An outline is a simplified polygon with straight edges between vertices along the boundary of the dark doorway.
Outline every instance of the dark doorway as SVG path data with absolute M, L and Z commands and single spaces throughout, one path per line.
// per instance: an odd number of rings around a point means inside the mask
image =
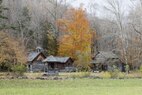
M 102 65 L 102 71 L 107 71 L 108 67 L 107 65 Z
M 51 68 L 52 69 L 56 68 L 55 67 L 54 63 L 52 63 L 50 64 Z

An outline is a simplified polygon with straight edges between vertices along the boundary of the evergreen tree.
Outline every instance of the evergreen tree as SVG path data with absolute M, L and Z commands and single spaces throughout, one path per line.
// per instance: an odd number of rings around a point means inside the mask
M 5 25 L 4 20 L 9 19 L 5 16 L 4 15 L 4 11 L 9 10 L 7 8 L 2 5 L 3 1 L 4 0 L 0 0 L 0 31 L 6 28 L 6 23 Z
M 42 34 L 41 32 L 42 37 L 41 41 L 42 39 L 42 46 L 44 49 L 46 53 L 46 54 L 51 55 L 56 55 L 57 53 L 58 44 L 57 43 L 57 39 L 54 32 L 53 26 L 50 22 L 46 21 L 45 21 L 41 23 L 41 28 Z

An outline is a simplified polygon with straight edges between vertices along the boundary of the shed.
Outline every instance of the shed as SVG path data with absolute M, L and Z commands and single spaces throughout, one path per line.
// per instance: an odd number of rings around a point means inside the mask
M 27 67 L 28 71 L 33 71 L 31 72 L 40 71 L 44 71 L 45 67 L 46 68 L 44 63 L 42 61 L 47 57 L 42 53 L 44 52 L 42 52 L 38 49 L 40 48 L 36 49 L 36 51 L 33 51 L 28 54 L 28 62 Z
M 95 70 L 104 71 L 112 70 L 114 65 L 115 66 L 120 70 L 123 71 L 124 69 L 124 65 L 118 56 L 112 52 L 109 52 L 101 51 L 97 53 L 93 58 L 93 59 L 91 63 L 93 64 L 93 68 L 91 69 Z
M 45 59 L 42 61 L 47 64 L 48 64 L 48 68 L 49 70 L 53 69 L 51 70 L 56 69 L 58 69 L 60 72 L 60 70 L 64 70 L 66 66 L 67 67 L 72 67 L 73 63 L 73 62 L 72 58 L 68 57 L 62 57 L 52 56 L 53 55 L 49 56 Z

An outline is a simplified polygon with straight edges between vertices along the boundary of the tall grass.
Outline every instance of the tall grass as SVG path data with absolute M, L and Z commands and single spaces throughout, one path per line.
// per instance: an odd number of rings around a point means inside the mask
M 60 76 L 68 77 L 69 78 L 85 78 L 90 76 L 91 74 L 91 72 L 74 72 L 76 73 L 72 72 L 74 73 L 60 73 Z
M 125 80 L 111 79 L 75 79 L 73 80 L 52 80 L 0 80 L 0 95 L 141 95 L 142 93 L 141 88 L 142 90 L 142 84 L 141 79 L 129 79 Z

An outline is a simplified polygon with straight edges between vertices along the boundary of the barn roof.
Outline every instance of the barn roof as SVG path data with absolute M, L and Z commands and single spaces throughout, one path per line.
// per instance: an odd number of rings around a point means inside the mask
M 30 62 L 34 60 L 35 58 L 41 54 L 45 55 L 41 52 L 30 52 L 28 56 L 28 62 Z
M 119 59 L 119 57 L 115 54 L 112 52 L 107 52 L 101 51 L 99 52 L 95 55 L 94 60 L 93 59 L 91 63 L 95 64 L 100 63 L 105 63 L 105 61 L 107 61 L 109 59 Z
M 101 51 L 95 56 L 98 58 L 105 58 L 103 57 L 108 58 L 119 58 L 117 55 L 112 52 L 107 52 Z
M 51 56 L 47 57 L 44 61 L 43 59 L 43 62 L 54 62 L 65 63 L 71 58 L 69 57 L 58 57 Z
M 106 59 L 104 58 L 98 58 L 94 60 L 93 59 L 91 63 L 95 64 L 104 63 L 105 63 Z

